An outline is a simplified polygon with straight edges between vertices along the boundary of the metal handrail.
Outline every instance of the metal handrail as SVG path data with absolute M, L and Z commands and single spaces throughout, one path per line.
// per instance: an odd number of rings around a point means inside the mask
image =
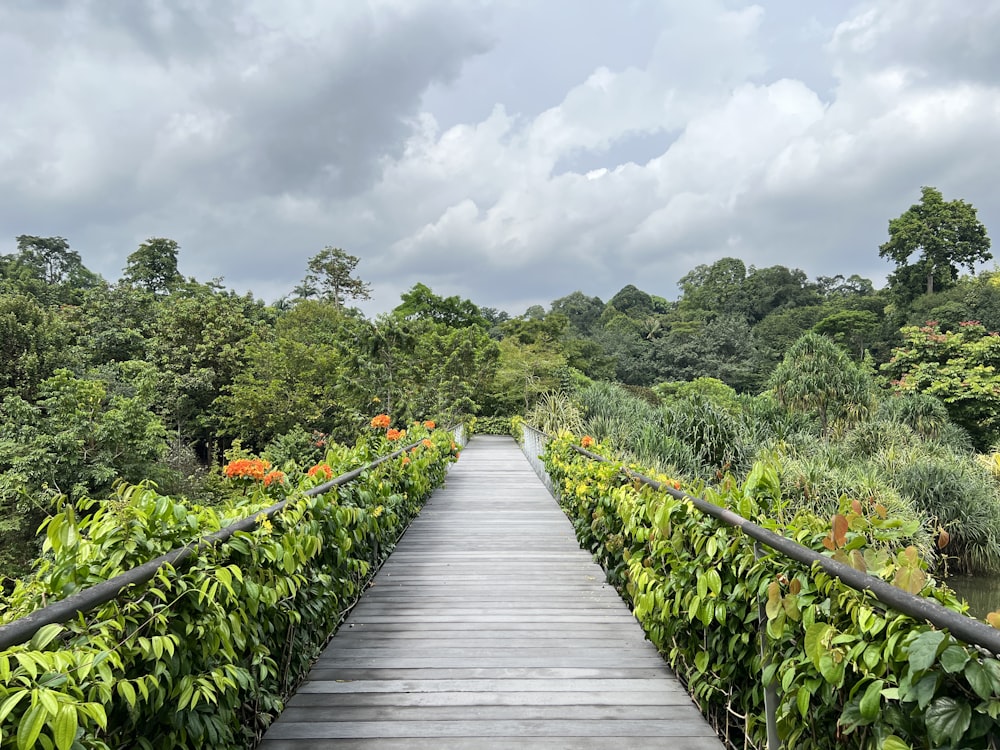
M 212 533 L 199 538 L 112 578 L 84 589 L 59 601 L 41 608 L 0 627 L 0 650 L 29 641 L 39 629 L 46 625 L 66 622 L 116 598 L 127 588 L 149 582 L 164 565 L 176 566 L 194 555 L 226 541 L 236 533 L 252 531 L 259 523 L 262 515 L 269 520 L 283 510 L 289 501 L 286 499 Z M 359 477 L 362 473 L 398 456 L 421 443 L 417 441 L 308 490 L 303 494 L 313 497 L 350 482 Z M 454 433 L 464 435 L 462 425 L 449 429 Z
M 932 599 L 911 594 L 881 579 L 848 566 L 754 523 L 726 508 L 716 505 L 623 467 L 626 475 L 658 490 L 664 491 L 677 499 L 691 502 L 696 508 L 729 526 L 737 528 L 756 541 L 794 560 L 810 565 L 816 565 L 854 590 L 871 593 L 875 599 L 901 613 L 929 622 L 937 628 L 946 629 L 954 636 L 965 643 L 984 649 L 995 655 L 1000 655 L 1000 630 L 978 620 L 949 609 Z M 612 460 L 578 446 L 573 446 L 575 450 L 593 460 L 608 462 Z M 525 428 L 541 435 L 546 434 L 525 424 Z

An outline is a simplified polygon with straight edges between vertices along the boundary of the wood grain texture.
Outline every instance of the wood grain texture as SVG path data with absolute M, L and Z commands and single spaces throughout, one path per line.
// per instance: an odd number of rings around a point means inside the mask
M 722 745 L 588 553 L 579 548 L 571 525 L 511 438 L 475 437 L 408 531 L 296 694 L 260 744 L 261 750 L 297 750 L 333 748 L 518 748 L 607 748 L 617 741 L 624 747 L 721 750 Z

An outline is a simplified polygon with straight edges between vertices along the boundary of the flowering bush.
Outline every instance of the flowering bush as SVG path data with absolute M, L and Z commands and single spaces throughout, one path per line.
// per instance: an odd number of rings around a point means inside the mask
M 256 481 L 262 481 L 267 473 L 271 468 L 270 462 L 265 460 L 253 458 L 251 459 L 239 459 L 231 461 L 223 468 L 223 472 L 226 477 L 232 479 L 250 479 Z
M 66 504 L 44 523 L 45 555 L 34 578 L 21 581 L 0 607 L 0 623 L 8 622 L 47 603 L 104 580 L 241 518 L 255 517 L 256 527 L 200 552 L 183 566 L 163 568 L 154 580 L 63 625 L 47 625 L 28 643 L 0 651 L 0 740 L 3 747 L 85 748 L 103 750 L 119 747 L 245 747 L 272 720 L 348 607 L 365 588 L 372 570 L 384 559 L 432 489 L 442 483 L 451 455 L 451 433 L 436 431 L 417 441 L 400 461 L 383 461 L 348 484 L 312 497 L 302 490 L 371 461 L 370 447 L 389 453 L 383 436 L 376 446 L 330 446 L 324 460 L 301 472 L 290 459 L 277 471 L 267 460 L 246 455 L 235 445 L 222 472 L 228 481 L 243 482 L 245 491 L 227 504 L 205 508 L 159 494 L 151 487 L 120 485 L 110 502 L 94 502 L 85 517 L 77 520 L 74 504 Z M 274 503 L 269 489 L 281 486 L 288 503 L 270 519 L 261 511 Z
M 389 427 L 391 423 L 390 417 L 386 414 L 381 414 L 373 417 L 370 424 L 372 428 L 378 428 L 385 429 Z
M 268 487 L 275 483 L 284 484 L 286 480 L 286 476 L 285 473 L 279 470 L 273 470 L 264 475 L 262 481 L 264 486 Z
M 333 475 L 333 469 L 326 463 L 322 463 L 312 466 L 307 472 L 308 477 L 314 477 L 319 476 L 327 480 L 332 479 Z

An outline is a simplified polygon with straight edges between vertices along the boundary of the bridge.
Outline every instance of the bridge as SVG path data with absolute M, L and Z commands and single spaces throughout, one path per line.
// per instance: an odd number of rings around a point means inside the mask
M 619 743 L 630 748 L 722 749 L 721 742 L 653 647 L 600 568 L 577 543 L 573 528 L 512 438 L 477 435 L 465 448 L 461 459 L 423 509 L 281 715 L 263 738 L 260 750 L 301 750 L 320 748 L 604 748 Z
M 902 750 L 913 746 L 891 731 L 952 747 L 955 737 L 974 740 L 962 746 L 998 749 L 995 717 L 1000 709 L 1000 631 L 740 517 L 727 505 L 692 496 L 608 460 L 566 437 L 550 438 L 526 427 L 524 453 L 510 437 L 475 436 L 446 476 L 445 463 L 457 449 L 449 432 L 437 436 L 448 448 L 436 464 L 420 458 L 422 439 L 303 492 L 295 507 L 355 480 L 371 498 L 393 496 L 401 513 L 385 543 L 393 543 L 402 524 L 424 506 L 263 740 L 262 750 L 307 748 L 602 747 L 615 740 L 635 748 L 677 746 L 721 750 L 723 745 L 605 578 L 604 571 L 579 547 L 574 527 L 532 468 L 537 453 L 547 443 L 554 475 L 578 484 L 564 499 L 589 550 L 592 543 L 607 557 L 616 538 L 617 570 L 627 563 L 637 611 L 653 638 L 686 658 L 677 661 L 697 695 L 721 689 L 730 700 L 744 700 L 759 744 L 765 719 L 767 748 L 806 731 L 815 734 L 811 747 L 831 747 L 844 722 L 877 721 L 882 706 L 896 706 L 897 723 L 884 722 L 885 747 Z M 257 736 L 246 717 L 271 717 L 252 702 L 263 695 L 275 708 L 366 578 L 367 560 L 380 559 L 377 528 L 368 522 L 381 514 L 333 502 L 311 521 L 292 514 L 291 531 L 324 521 L 344 538 L 270 533 L 288 499 L 0 626 L 0 722 L 19 746 L 71 749 L 79 732 L 90 732 L 97 747 L 130 746 L 133 734 L 159 747 L 245 747 Z M 184 628 L 204 621 L 212 634 L 232 623 L 251 630 L 235 585 L 260 607 L 262 587 L 288 605 L 288 577 L 313 556 L 341 577 L 300 578 L 295 610 L 270 609 L 243 646 L 283 652 L 280 670 L 292 664 L 289 635 L 300 622 L 306 651 L 276 690 L 278 669 L 237 682 L 250 651 L 226 654 Z M 158 585 L 196 593 L 180 616 L 134 623 L 123 639 L 117 630 L 108 635 L 81 616 L 105 605 L 119 619 L 123 600 L 158 575 Z M 835 618 L 805 619 L 792 586 L 823 588 L 823 595 L 858 604 Z M 707 565 L 692 570 L 687 544 L 645 544 L 667 522 L 705 544 Z M 604 541 L 589 521 L 612 504 L 626 542 L 645 556 L 623 554 L 617 531 Z M 392 478 L 406 465 L 430 481 L 402 494 Z M 720 621 L 738 621 L 740 650 L 708 633 Z M 708 551 L 712 539 L 739 535 L 724 566 Z M 707 683 L 707 659 L 742 677 Z M 662 617 L 668 597 L 682 598 L 685 618 Z M 175 680 L 158 678 L 182 648 L 185 660 Z M 894 672 L 865 673 L 884 647 Z M 641 486 L 656 489 L 652 507 L 635 503 Z M 855 704 L 842 710 L 821 694 L 829 689 Z M 824 544 L 844 544 L 836 520 Z M 772 634 L 771 624 L 789 616 L 797 624 Z M 915 685 L 934 685 L 940 697 L 917 695 Z M 271 546 L 247 544 L 255 529 Z M 757 577 L 747 597 L 746 572 L 752 566 Z M 865 657 L 847 666 L 847 648 Z M 753 682 L 762 662 L 766 682 Z

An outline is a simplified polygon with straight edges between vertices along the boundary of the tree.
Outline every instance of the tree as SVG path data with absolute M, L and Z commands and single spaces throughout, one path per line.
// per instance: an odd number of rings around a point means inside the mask
M 690 317 L 695 311 L 705 311 L 718 314 L 733 314 L 746 315 L 748 310 L 745 285 L 747 269 L 743 261 L 735 258 L 725 257 L 710 265 L 703 264 L 696 267 L 681 278 L 678 284 L 682 290 L 682 297 L 679 303 L 679 308 Z
M 970 432 L 979 449 L 985 449 L 1000 436 L 1000 337 L 973 320 L 961 323 L 957 331 L 943 332 L 935 320 L 923 326 L 903 327 L 904 344 L 893 351 L 892 359 L 881 367 L 898 393 L 925 393 L 939 398 L 945 405 L 952 420 Z
M 758 269 L 751 266 L 744 285 L 744 295 L 747 315 L 752 322 L 758 322 L 775 310 L 814 305 L 820 301 L 816 284 L 808 282 L 805 272 L 800 269 L 792 269 L 779 265 Z
M 772 375 L 770 383 L 773 392 L 779 403 L 787 410 L 811 413 L 818 417 L 822 432 L 826 434 L 831 422 L 837 419 L 855 420 L 868 412 L 874 403 L 874 389 L 872 377 L 859 365 L 852 362 L 844 350 L 828 338 L 817 333 L 809 332 L 802 336 L 789 350 Z
M 70 249 L 68 242 L 63 237 L 44 237 L 21 235 L 16 238 L 18 251 L 16 255 L 2 257 L 3 262 L 0 267 L 5 287 L 10 291 L 32 295 L 43 304 L 79 304 L 85 291 L 102 283 L 101 278 L 84 266 L 78 253 Z
M 859 360 L 864 356 L 865 351 L 870 349 L 873 344 L 879 341 L 882 327 L 881 322 L 875 313 L 865 310 L 840 310 L 827 316 L 814 325 L 812 331 L 828 337 L 843 347 Z
M 854 273 L 846 279 L 841 273 L 834 276 L 818 276 L 816 282 L 817 291 L 825 298 L 844 298 L 870 296 L 875 294 L 873 283 L 868 279 Z
M 889 241 L 880 246 L 879 253 L 881 257 L 890 259 L 896 263 L 898 269 L 890 278 L 892 285 L 909 287 L 920 278 L 926 283 L 926 293 L 930 294 L 953 283 L 958 277 L 959 267 L 966 267 L 972 272 L 975 263 L 991 259 L 990 240 L 983 225 L 977 218 L 976 209 L 961 199 L 945 202 L 939 190 L 924 186 L 920 203 L 913 205 L 900 216 L 889 221 Z M 921 255 L 915 262 L 909 261 L 916 252 Z M 908 298 L 916 296 L 912 287 Z
M 588 297 L 579 290 L 552 302 L 550 308 L 550 313 L 560 313 L 566 316 L 572 329 L 579 335 L 590 335 L 595 328 L 605 307 L 604 302 L 598 297 Z
M 131 285 L 152 293 L 166 293 L 184 279 L 177 269 L 178 243 L 170 239 L 162 238 L 149 238 L 145 243 L 141 244 L 137 250 L 128 256 L 127 265 L 122 278 Z
M 392 311 L 395 316 L 410 320 L 427 319 L 455 328 L 473 325 L 485 328 L 490 324 L 475 304 L 469 300 L 454 296 L 444 298 L 437 295 L 425 284 L 418 283 L 409 291 L 401 295 L 402 303 Z
M 311 285 L 316 287 L 321 295 L 333 304 L 338 311 L 342 309 L 347 299 L 370 300 L 370 284 L 352 276 L 360 258 L 348 254 L 342 249 L 328 246 L 307 261 L 309 271 L 303 282 L 303 288 L 307 289 Z
M 0 398 L 9 393 L 15 393 L 25 398 L 32 399 L 41 381 L 50 376 L 57 367 L 72 365 L 68 345 L 72 338 L 72 331 L 59 311 L 54 308 L 42 306 L 34 297 L 23 295 L 0 294 Z

